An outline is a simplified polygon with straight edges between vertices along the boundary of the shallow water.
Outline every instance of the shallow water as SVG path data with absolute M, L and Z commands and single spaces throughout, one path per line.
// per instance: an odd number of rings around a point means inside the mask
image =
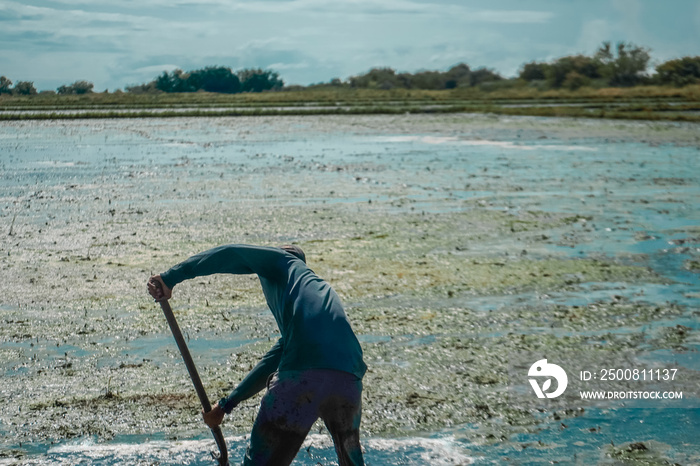
M 399 117 L 310 117 L 114 120 L 7 123 L 0 124 L 0 222 L 6 239 L 0 248 L 3 388 L 0 392 L 0 464 L 207 464 L 211 444 L 197 419 L 196 402 L 161 315 L 144 297 L 144 279 L 199 250 L 226 242 L 277 243 L 297 241 L 312 255 L 312 267 L 329 279 L 344 299 L 372 370 L 366 378 L 364 444 L 368 464 L 481 464 L 559 462 L 612 463 L 626 443 L 644 442 L 646 461 L 699 462 L 700 452 L 692 434 L 698 431 L 698 317 L 700 306 L 700 166 L 696 126 L 660 123 L 654 125 L 577 120 L 424 115 Z M 512 352 L 562 358 L 563 363 L 621 364 L 621 351 L 646 368 L 672 365 L 682 370 L 685 400 L 671 408 L 632 407 L 628 404 L 568 405 L 569 410 L 532 410 L 503 396 L 509 382 L 506 367 Z M 206 278 L 178 289 L 173 303 L 212 398 L 226 392 L 277 335 L 254 280 L 243 278 L 228 282 Z M 227 428 L 232 458 L 241 458 L 255 405 L 252 401 Z M 298 457 L 299 464 L 333 464 L 333 451 L 326 435 L 313 435 Z
M 29 464 L 85 464 L 108 465 L 153 464 L 169 465 L 184 464 L 193 465 L 207 465 L 216 464 L 211 455 L 216 451 L 216 444 L 208 439 L 176 440 L 157 440 L 131 436 L 118 439 L 108 443 L 98 443 L 93 439 L 77 439 L 34 454 L 34 458 Z M 471 464 L 473 460 L 468 454 L 464 444 L 451 436 L 444 436 L 440 438 L 368 439 L 365 443 L 367 452 L 365 458 L 367 464 L 386 464 L 419 465 L 427 464 L 446 465 Z M 312 433 L 304 443 L 294 463 L 301 465 L 338 464 L 333 447 L 327 436 Z M 229 458 L 231 464 L 240 464 L 247 445 L 247 439 L 244 435 L 225 438 L 230 451 Z M 13 462 L 0 460 L 0 464 L 13 464 Z

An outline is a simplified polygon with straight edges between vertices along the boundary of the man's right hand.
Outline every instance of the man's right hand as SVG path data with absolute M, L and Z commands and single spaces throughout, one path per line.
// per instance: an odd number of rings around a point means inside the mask
M 147 287 L 149 294 L 153 297 L 155 301 L 162 301 L 170 299 L 172 296 L 172 290 L 166 286 L 162 279 L 160 275 L 155 275 L 150 277 L 147 283 Z
M 204 421 L 211 429 L 214 429 L 220 425 L 223 421 L 225 413 L 219 404 L 213 406 L 211 411 L 205 413 L 202 409 L 202 413 Z

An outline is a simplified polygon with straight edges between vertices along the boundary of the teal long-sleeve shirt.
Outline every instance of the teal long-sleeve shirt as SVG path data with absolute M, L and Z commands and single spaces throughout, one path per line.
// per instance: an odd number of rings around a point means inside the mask
M 164 282 L 171 289 L 180 282 L 196 277 L 220 273 L 241 274 L 255 274 L 259 276 L 265 298 L 281 333 L 281 338 L 234 390 L 230 395 L 219 402 L 227 414 L 239 403 L 251 397 L 264 388 L 269 375 L 276 371 L 316 369 L 332 369 L 351 373 L 362 379 L 366 370 L 361 347 L 352 329 L 339 297 L 327 282 L 318 277 L 301 259 L 279 248 L 234 244 L 219 247 L 200 253 L 173 267 L 161 275 Z

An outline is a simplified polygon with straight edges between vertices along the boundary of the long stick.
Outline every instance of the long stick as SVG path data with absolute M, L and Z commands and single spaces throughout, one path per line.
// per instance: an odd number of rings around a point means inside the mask
M 200 378 L 199 375 L 181 331 L 170 306 L 168 300 L 160 300 L 160 304 L 183 359 L 195 389 L 205 412 L 211 411 L 211 405 Z M 211 430 L 220 452 L 219 458 L 215 457 L 218 461 L 220 466 L 229 466 L 226 443 L 221 430 L 218 426 Z

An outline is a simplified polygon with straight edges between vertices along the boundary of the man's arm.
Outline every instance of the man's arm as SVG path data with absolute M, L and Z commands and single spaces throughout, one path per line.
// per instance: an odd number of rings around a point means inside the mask
M 197 277 L 219 273 L 242 274 L 257 274 L 266 278 L 272 279 L 282 272 L 280 268 L 287 254 L 279 248 L 232 244 L 211 249 L 193 256 L 160 275 L 162 280 L 169 290 L 177 284 L 185 280 Z
M 225 414 L 230 414 L 233 409 L 241 402 L 253 396 L 264 388 L 269 377 L 278 368 L 282 353 L 283 347 L 281 338 L 276 344 L 249 373 L 244 379 L 232 392 L 229 396 L 221 399 L 217 404 L 213 406 L 211 411 L 207 412 L 202 411 L 204 422 L 212 429 L 221 424 Z
M 281 337 L 277 342 L 263 357 L 260 361 L 231 393 L 228 397 L 224 397 L 219 401 L 219 405 L 226 414 L 230 413 L 235 406 L 258 393 L 265 388 L 269 376 L 277 370 L 283 353 L 283 343 Z

